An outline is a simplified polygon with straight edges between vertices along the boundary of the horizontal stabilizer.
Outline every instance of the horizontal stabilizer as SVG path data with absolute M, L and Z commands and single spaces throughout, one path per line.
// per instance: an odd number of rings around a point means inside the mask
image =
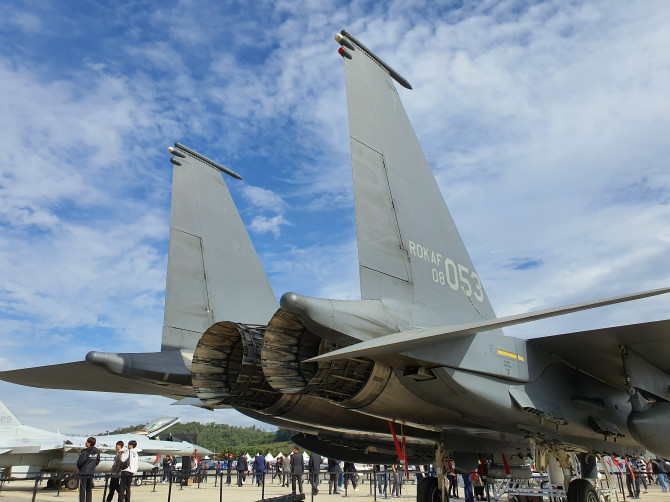
M 461 336 L 471 335 L 484 331 L 511 326 L 590 309 L 668 293 L 670 288 L 660 289 L 575 304 L 505 317 L 479 322 L 458 325 L 410 330 L 383 336 L 320 355 L 304 362 L 314 362 L 356 357 L 371 357 L 404 352 L 412 349 Z
M 132 379 L 112 373 L 102 367 L 85 361 L 5 371 L 0 372 L 0 379 L 8 382 L 40 388 L 77 390 L 138 394 L 159 395 L 179 399 L 188 394 L 188 387 L 178 388 L 172 385 L 168 386 L 137 379 Z M 183 390 L 185 394 L 179 394 Z

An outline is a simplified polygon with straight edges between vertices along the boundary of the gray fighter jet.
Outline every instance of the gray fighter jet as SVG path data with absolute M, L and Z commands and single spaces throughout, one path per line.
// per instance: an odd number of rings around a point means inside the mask
M 393 81 L 409 89 L 409 83 L 345 30 L 336 36 L 345 68 L 361 289 L 361 301 L 319 299 L 286 292 L 278 304 L 220 173 L 240 177 L 226 168 L 178 143 L 171 149 L 174 174 L 165 316 L 161 352 L 146 354 L 89 353 L 83 362 L 2 372 L 0 379 L 36 387 L 156 394 L 208 408 L 233 407 L 254 418 L 301 431 L 294 441 L 325 456 L 365 463 L 392 463 L 400 457 L 410 464 L 433 463 L 442 475 L 450 458 L 462 473 L 479 467 L 491 476 L 527 477 L 526 458 L 533 454 L 537 466 L 559 472 L 577 458 L 581 479 L 567 480 L 569 501 L 594 500 L 595 453 L 638 456 L 647 450 L 670 457 L 670 321 L 651 322 L 526 340 L 502 335 L 503 327 L 670 292 L 668 288 L 500 318 L 496 316 L 411 127 Z M 419 502 L 440 499 L 443 475 L 421 482 Z
M 78 473 L 76 463 L 80 453 L 86 446 L 87 436 L 73 436 L 32 427 L 25 425 L 8 409 L 4 403 L 0 402 L 0 468 L 5 469 L 5 474 L 8 478 L 19 479 L 34 476 L 41 472 Z M 150 471 L 155 467 L 154 463 L 160 455 L 190 456 L 194 453 L 202 455 L 212 455 L 211 451 L 203 447 L 184 441 L 167 441 L 151 439 L 158 433 L 179 422 L 177 417 L 167 417 L 153 421 L 142 429 L 131 433 L 95 436 L 97 441 L 96 446 L 101 454 L 101 461 L 96 468 L 96 472 L 110 472 L 116 452 L 115 443 L 121 439 L 126 445 L 131 438 L 138 442 L 136 450 L 139 454 L 139 471 Z M 75 477 L 65 481 L 68 487 L 76 488 L 78 481 Z

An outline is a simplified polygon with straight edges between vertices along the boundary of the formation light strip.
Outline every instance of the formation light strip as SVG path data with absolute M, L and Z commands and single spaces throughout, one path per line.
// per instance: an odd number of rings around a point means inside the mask
M 507 351 L 501 349 L 497 349 L 497 354 L 506 357 L 507 357 L 524 362 L 526 360 L 523 356 L 515 354 L 515 353 Z

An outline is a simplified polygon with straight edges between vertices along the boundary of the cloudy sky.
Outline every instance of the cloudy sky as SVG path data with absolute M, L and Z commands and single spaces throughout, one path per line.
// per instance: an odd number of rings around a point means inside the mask
M 359 293 L 343 67 L 332 35 L 345 27 L 412 83 L 414 90 L 398 91 L 498 316 L 670 285 L 670 30 L 670 4 L 662 1 L 420 1 L 359 2 L 297 1 L 214 2 L 183 0 L 108 2 L 17 1 L 0 3 L 0 149 L 5 160 L 0 165 L 0 370 L 82 360 L 89 350 L 130 352 L 159 350 L 162 329 L 172 168 L 166 148 L 177 140 L 242 174 L 244 182 L 226 179 L 278 298 L 287 290 L 314 296 L 355 299 Z M 241 425 L 253 422 L 233 410 L 211 412 L 171 405 L 169 398 L 40 390 L 0 382 L 0 397 L 27 425 L 87 434 L 168 415 Z M 660 297 L 517 327 L 507 333 L 527 337 L 668 318 L 670 298 Z

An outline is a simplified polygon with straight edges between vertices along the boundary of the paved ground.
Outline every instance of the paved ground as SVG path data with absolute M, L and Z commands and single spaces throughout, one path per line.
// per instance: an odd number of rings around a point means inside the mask
M 211 477 L 208 482 L 184 487 L 174 484 L 170 494 L 169 484 L 157 484 L 154 491 L 154 485 L 133 486 L 131 493 L 131 502 L 164 502 L 169 500 L 179 502 L 217 502 L 221 500 L 225 502 L 252 502 L 262 500 L 263 492 L 259 487 L 253 486 L 248 482 L 243 487 L 214 485 L 214 481 Z M 0 493 L 0 502 L 8 502 L 32 500 L 34 485 L 34 481 L 13 481 L 4 484 Z M 79 497 L 78 491 L 59 491 L 47 489 L 40 485 L 37 490 L 36 501 L 63 502 L 78 502 Z M 368 483 L 355 492 L 349 487 L 348 496 L 344 499 L 354 502 L 373 501 L 374 497 Z M 283 488 L 277 483 L 266 483 L 264 494 L 266 499 L 283 495 L 290 494 L 290 488 Z M 328 495 L 328 484 L 321 482 L 319 494 L 313 497 L 315 501 L 324 502 L 333 502 L 344 495 Z M 408 485 L 408 489 L 401 499 L 387 499 L 396 500 L 415 501 L 416 489 L 414 485 Z M 103 495 L 103 486 L 94 488 L 93 493 L 93 502 L 101 502 Z M 308 484 L 304 481 L 303 485 L 306 495 L 306 501 L 311 502 L 311 497 Z
M 261 489 L 248 483 L 242 487 L 215 485 L 211 477 L 209 482 L 185 487 L 173 486 L 170 494 L 168 484 L 154 486 L 146 485 L 132 488 L 132 502 L 163 502 L 168 501 L 187 502 L 251 502 L 261 500 L 263 496 Z M 13 481 L 3 484 L 0 494 L 0 502 L 8 502 L 32 500 L 34 482 L 24 481 Z M 328 485 L 322 483 L 320 491 L 313 499 L 319 502 L 333 502 L 339 498 L 344 498 L 353 502 L 373 501 L 374 497 L 368 484 L 363 485 L 357 492 L 349 491 L 347 498 L 343 495 L 328 495 Z M 78 502 L 79 496 L 78 491 L 64 491 L 48 490 L 41 486 L 37 489 L 36 501 L 63 502 Z M 670 502 L 670 494 L 661 492 L 660 487 L 651 486 L 648 494 L 642 494 L 636 502 Z M 265 488 L 265 498 L 275 497 L 287 494 L 291 491 L 277 484 L 268 483 Z M 400 500 L 415 502 L 416 489 L 414 485 L 408 485 Z M 103 495 L 103 487 L 93 489 L 93 502 L 101 502 Z M 307 495 L 306 501 L 311 502 L 311 495 Z M 308 492 L 306 482 L 304 491 Z M 618 501 L 623 502 L 621 494 Z

